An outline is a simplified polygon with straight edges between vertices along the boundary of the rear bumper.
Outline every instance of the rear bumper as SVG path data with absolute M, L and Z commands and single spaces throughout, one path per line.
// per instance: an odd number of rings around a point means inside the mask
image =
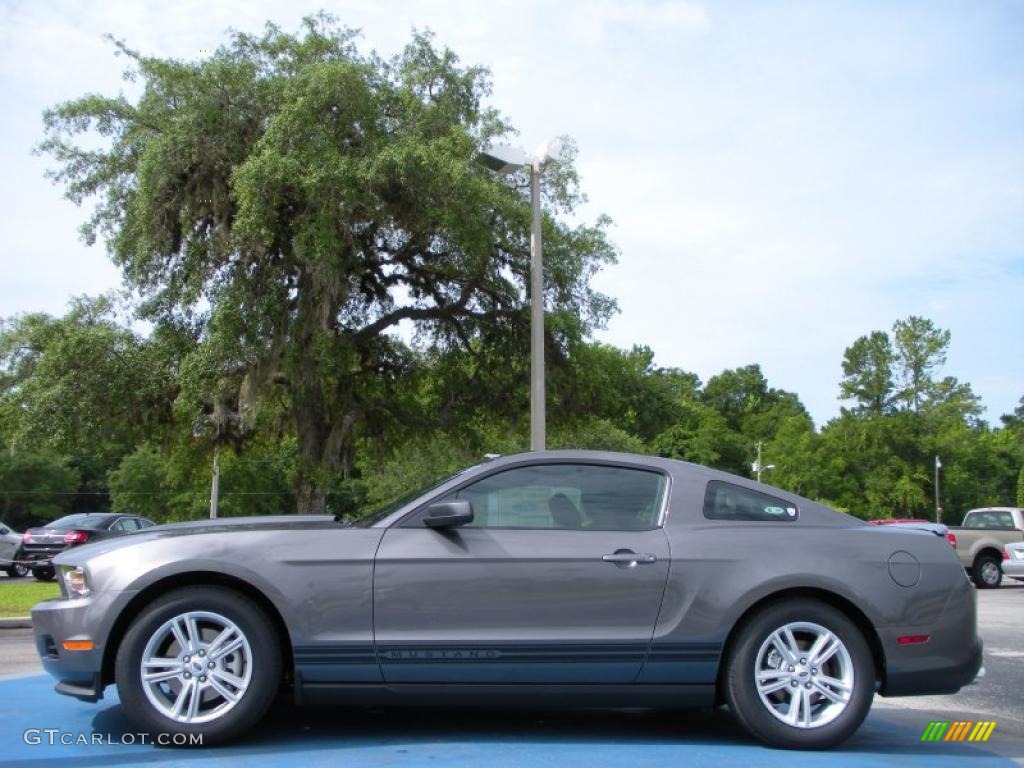
M 951 596 L 938 620 L 926 626 L 889 627 L 879 630 L 879 637 L 882 642 L 886 668 L 880 693 L 885 696 L 897 696 L 954 693 L 978 679 L 983 663 L 983 644 L 977 633 L 976 609 L 977 599 L 976 590 L 963 578 Z M 901 645 L 898 638 L 907 635 L 927 635 L 927 642 Z
M 31 549 L 26 549 L 21 552 L 19 559 L 20 563 L 27 566 L 52 565 L 53 558 L 65 551 L 66 547 L 61 548 Z
M 953 663 L 928 653 L 922 660 L 923 663 L 896 669 L 890 667 L 887 671 L 885 684 L 880 692 L 883 696 L 897 696 L 956 693 L 963 687 L 976 681 L 983 673 L 983 651 L 982 644 L 979 639 L 976 645 L 970 649 L 962 660 Z

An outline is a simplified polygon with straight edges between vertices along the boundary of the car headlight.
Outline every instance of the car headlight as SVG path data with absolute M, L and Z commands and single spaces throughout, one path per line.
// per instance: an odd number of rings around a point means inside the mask
M 65 595 L 70 598 L 81 597 L 86 597 L 91 593 L 85 569 L 80 566 L 61 566 L 61 583 L 64 589 Z

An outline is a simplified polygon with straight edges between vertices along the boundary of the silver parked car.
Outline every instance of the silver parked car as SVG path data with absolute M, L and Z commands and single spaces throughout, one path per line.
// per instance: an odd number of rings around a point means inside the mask
M 206 743 L 231 739 L 254 726 L 283 686 L 298 703 L 409 704 L 520 702 L 527 706 L 708 706 L 724 701 L 748 732 L 773 745 L 816 749 L 839 743 L 859 728 L 877 691 L 886 696 L 952 693 L 977 678 L 982 662 L 974 591 L 949 543 L 930 532 L 873 526 L 804 498 L 722 472 L 668 459 L 600 452 L 558 451 L 516 455 L 481 464 L 350 525 L 325 517 L 269 517 L 177 524 L 75 548 L 56 557 L 64 598 L 40 603 L 31 611 L 39 651 L 60 692 L 93 702 L 114 682 L 126 712 L 146 732 L 203 734 Z
M 21 558 L 22 535 L 14 531 L 6 524 L 0 523 L 0 569 L 12 577 L 24 577 L 28 572 L 28 568 L 20 562 Z
M 1005 576 L 1024 582 L 1024 542 L 1009 543 L 1006 547 L 1002 562 L 1002 571 Z

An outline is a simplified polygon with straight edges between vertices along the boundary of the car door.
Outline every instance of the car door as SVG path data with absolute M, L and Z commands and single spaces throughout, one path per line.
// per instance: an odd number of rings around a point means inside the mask
M 385 680 L 392 683 L 629 683 L 636 678 L 648 651 L 666 583 L 669 561 L 668 540 L 662 527 L 669 480 L 664 474 L 632 466 L 549 462 L 506 468 L 473 480 L 438 501 L 470 501 L 475 514 L 471 524 L 437 531 L 423 524 L 427 509 L 419 510 L 386 531 L 374 562 L 374 625 L 376 650 Z

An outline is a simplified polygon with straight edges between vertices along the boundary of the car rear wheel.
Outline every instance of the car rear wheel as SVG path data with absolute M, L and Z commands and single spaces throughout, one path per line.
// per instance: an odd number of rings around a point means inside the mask
M 188 587 L 169 592 L 155 601 L 133 621 L 117 652 L 115 671 L 117 689 L 126 713 L 146 732 L 201 735 L 204 746 L 233 739 L 257 724 L 277 694 L 282 672 L 280 642 L 264 611 L 244 595 L 228 589 L 216 587 Z
M 861 632 L 845 614 L 826 604 L 813 599 L 798 599 L 769 605 L 752 616 L 740 627 L 726 659 L 723 683 L 726 702 L 745 729 L 760 740 L 774 746 L 803 749 L 822 749 L 841 743 L 856 731 L 868 713 L 874 692 L 875 671 L 870 649 Z
M 999 560 L 995 557 L 991 555 L 983 555 L 976 558 L 972 570 L 972 579 L 978 588 L 995 588 L 1000 586 L 1002 578 L 1002 572 Z

